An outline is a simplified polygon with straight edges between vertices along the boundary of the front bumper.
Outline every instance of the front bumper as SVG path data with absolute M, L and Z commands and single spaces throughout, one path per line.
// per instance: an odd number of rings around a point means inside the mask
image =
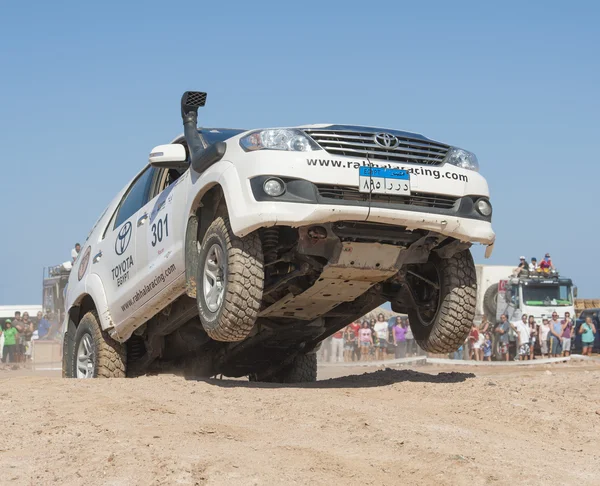
M 367 221 L 406 227 L 410 230 L 422 229 L 434 232 L 463 241 L 492 245 L 496 237 L 490 222 L 458 216 L 435 214 L 428 212 L 361 206 L 334 204 L 308 204 L 295 202 L 244 200 L 243 191 L 235 193 L 229 193 L 227 198 L 228 208 L 237 208 L 230 212 L 230 222 L 234 233 L 242 237 L 259 228 L 278 225 L 296 227 L 314 224 L 341 221 Z
M 349 166 L 353 163 L 349 158 L 342 167 L 318 167 L 307 164 L 304 154 L 290 153 L 275 153 L 266 151 L 262 153 L 237 154 L 229 159 L 231 166 L 220 175 L 218 182 L 223 187 L 233 232 L 240 237 L 260 228 L 277 225 L 299 227 L 312 224 L 342 221 L 357 221 L 374 222 L 405 227 L 411 230 L 421 229 L 431 231 L 462 241 L 492 245 L 495 239 L 490 220 L 477 213 L 472 204 L 479 198 L 489 198 L 486 180 L 479 174 L 461 169 L 443 166 L 436 169 L 440 176 L 423 174 L 411 175 L 411 183 L 415 197 L 425 198 L 415 203 L 407 204 L 373 198 L 368 201 L 355 199 L 366 196 L 357 192 L 358 169 Z M 262 183 L 269 174 L 287 181 L 295 180 L 284 196 L 273 198 L 266 196 L 262 190 Z M 322 186 L 337 186 L 355 193 L 349 198 L 320 190 Z M 431 199 L 444 200 L 442 204 L 430 204 Z

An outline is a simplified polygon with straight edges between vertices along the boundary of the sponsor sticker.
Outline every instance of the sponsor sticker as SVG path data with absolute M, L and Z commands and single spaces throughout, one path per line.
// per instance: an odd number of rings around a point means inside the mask
M 130 255 L 122 261 L 119 265 L 115 266 L 112 270 L 112 277 L 113 281 L 116 281 L 118 287 L 124 284 L 129 278 L 129 271 L 134 265 L 133 257 Z
M 115 242 L 115 253 L 118 255 L 122 255 L 127 249 L 129 245 L 132 235 L 132 224 L 128 221 L 122 226 L 117 235 Z
M 85 274 L 86 271 L 89 263 L 91 252 L 91 246 L 90 248 L 89 245 L 83 254 L 82 258 L 81 258 L 78 270 L 78 280 L 81 281 L 81 280 Z

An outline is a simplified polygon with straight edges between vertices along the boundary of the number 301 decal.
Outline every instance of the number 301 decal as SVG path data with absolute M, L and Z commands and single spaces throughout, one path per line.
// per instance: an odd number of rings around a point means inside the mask
M 158 243 L 162 242 L 163 236 L 168 238 L 168 214 L 166 214 L 164 218 L 159 220 L 151 226 L 152 236 L 152 241 L 151 243 L 153 247 Z

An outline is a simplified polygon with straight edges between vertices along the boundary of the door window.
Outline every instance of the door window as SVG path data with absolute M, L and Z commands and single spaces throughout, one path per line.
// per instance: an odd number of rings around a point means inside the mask
M 114 228 L 119 226 L 145 205 L 148 200 L 150 186 L 153 179 L 154 171 L 153 167 L 148 167 L 137 179 L 132 185 L 124 197 L 118 210 L 115 220 Z

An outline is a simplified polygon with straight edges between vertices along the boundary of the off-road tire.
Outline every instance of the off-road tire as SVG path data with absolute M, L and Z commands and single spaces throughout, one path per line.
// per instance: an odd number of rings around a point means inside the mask
M 91 336 L 94 353 L 94 367 L 93 378 L 124 378 L 126 375 L 126 346 L 112 339 L 107 332 L 102 330 L 99 321 L 96 311 L 89 311 L 83 317 L 76 328 L 73 351 L 71 377 L 77 377 L 77 356 L 79 345 L 85 335 Z
M 72 320 L 69 318 L 67 329 L 63 339 L 62 360 L 62 378 L 73 378 L 73 361 L 75 353 L 74 349 L 75 347 L 75 341 L 76 327 Z
M 437 269 L 440 282 L 440 288 L 439 303 L 436 314 L 430 323 L 425 323 L 416 309 L 412 309 L 408 311 L 410 325 L 415 338 L 422 349 L 432 353 L 449 353 L 454 352 L 463 345 L 474 321 L 477 290 L 476 270 L 470 250 L 464 250 L 447 259 L 443 259 L 433 253 L 430 259 Z
M 291 364 L 274 374 L 267 377 L 255 376 L 250 376 L 250 381 L 256 381 L 274 383 L 289 384 L 308 383 L 315 382 L 317 378 L 317 356 L 315 352 L 307 354 L 301 354 L 294 358 Z
M 264 276 L 262 246 L 258 233 L 252 233 L 244 237 L 238 237 L 232 232 L 227 215 L 223 214 L 217 216 L 205 233 L 199 255 L 197 282 L 197 301 L 200 319 L 207 334 L 216 341 L 235 342 L 244 340 L 252 330 L 259 313 L 262 299 Z M 218 309 L 213 313 L 206 303 L 204 293 L 204 265 L 210 249 L 216 243 L 220 245 L 226 260 L 225 286 L 223 299 Z
M 483 302 L 484 313 L 489 322 L 495 322 L 496 320 L 497 309 L 498 289 L 498 284 L 491 284 L 485 292 Z

